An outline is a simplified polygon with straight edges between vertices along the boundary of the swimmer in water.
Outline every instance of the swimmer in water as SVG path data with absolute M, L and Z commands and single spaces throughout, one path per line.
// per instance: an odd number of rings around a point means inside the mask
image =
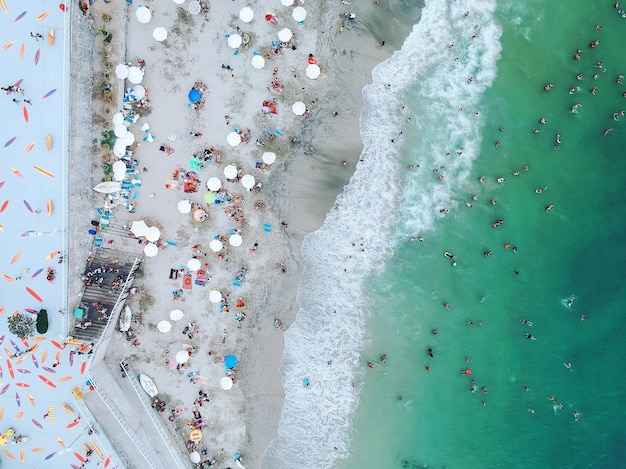
M 383 354 L 380 358 L 380 360 L 382 364 L 386 364 L 387 355 L 385 354 Z
M 547 206 L 545 210 L 547 211 L 545 212 L 549 212 L 554 208 L 554 204 L 551 204 Z
M 429 348 L 428 350 L 428 354 L 429 358 L 434 358 L 434 354 L 432 348 Z
M 367 362 L 367 367 L 372 370 L 374 370 L 374 366 L 371 362 Z

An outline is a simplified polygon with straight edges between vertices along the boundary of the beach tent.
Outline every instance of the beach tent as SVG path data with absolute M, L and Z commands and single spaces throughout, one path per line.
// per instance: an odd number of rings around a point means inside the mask
M 292 31 L 288 28 L 284 28 L 278 32 L 278 37 L 280 41 L 284 42 L 288 42 L 293 36 L 293 35 Z
M 220 291 L 216 290 L 212 290 L 209 295 L 209 299 L 211 302 L 216 304 L 221 302 L 222 299 L 222 295 Z
M 226 368 L 227 369 L 231 369 L 237 366 L 238 361 L 236 356 L 232 355 L 226 355 L 224 358 L 224 364 Z
M 159 42 L 161 42 L 167 39 L 168 34 L 167 30 L 163 27 L 156 27 L 153 31 L 153 38 Z
M 265 65 L 265 59 L 260 55 L 256 55 L 256 54 L 252 56 L 251 63 L 254 69 L 262 69 Z
M 219 178 L 215 177 L 210 177 L 206 184 L 207 189 L 211 191 L 218 191 L 221 187 L 221 182 Z
M 160 332 L 165 333 L 170 331 L 172 327 L 171 323 L 169 321 L 164 320 L 162 321 L 161 321 L 157 324 L 157 328 Z
M 306 74 L 308 78 L 312 79 L 316 79 L 319 77 L 320 73 L 320 67 L 316 64 L 311 64 L 307 66 L 306 70 Z
M 158 253 L 158 247 L 156 244 L 152 243 L 147 243 L 144 247 L 144 254 L 148 257 L 155 257 Z
M 295 21 L 300 23 L 304 21 L 307 15 L 307 14 L 306 10 L 302 7 L 299 6 L 293 9 L 292 16 Z
M 254 17 L 254 15 L 253 10 L 249 7 L 244 7 L 240 10 L 239 17 L 244 23 L 250 23 Z
M 254 187 L 255 182 L 255 178 L 251 175 L 247 174 L 242 177 L 241 182 L 242 186 L 247 189 L 250 190 Z
M 199 90 L 195 88 L 192 88 L 189 92 L 188 97 L 190 101 L 194 103 L 199 101 L 201 98 L 201 94 Z
M 223 247 L 223 246 L 222 242 L 217 239 L 213 239 L 209 244 L 209 248 L 214 252 L 219 252 Z
M 300 116 L 303 115 L 306 111 L 306 106 L 303 102 L 299 101 L 297 102 L 296 102 L 292 105 L 292 109 L 293 113 Z

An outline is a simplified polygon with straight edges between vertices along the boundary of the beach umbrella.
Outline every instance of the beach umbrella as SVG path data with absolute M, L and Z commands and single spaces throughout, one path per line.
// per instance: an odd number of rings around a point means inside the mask
M 255 182 L 255 178 L 251 175 L 247 174 L 242 177 L 241 182 L 242 186 L 247 189 L 250 190 L 254 187 Z
M 123 124 L 124 120 L 124 115 L 121 113 L 123 112 L 118 112 L 114 114 L 111 121 L 114 126 L 118 126 Z
M 115 69 L 115 75 L 120 79 L 126 79 L 128 76 L 129 71 L 129 67 L 125 64 L 118 64 Z
M 281 0 L 281 4 L 284 6 L 289 6 L 293 5 L 294 1 L 295 0 Z
M 127 127 L 123 124 L 119 124 L 114 127 L 114 133 L 117 138 L 121 138 L 125 136 L 128 132 L 128 131 Z
M 293 113 L 300 116 L 303 115 L 306 111 L 306 106 L 303 102 L 299 101 L 297 102 L 296 102 L 292 105 L 292 109 Z
M 141 85 L 136 85 L 135 87 L 128 90 L 128 96 L 134 100 L 140 100 L 145 97 L 146 93 L 145 92 L 145 88 Z M 145 129 L 141 128 L 143 129 L 141 130 L 147 130 Z
M 238 361 L 236 356 L 232 355 L 226 355 L 224 358 L 224 364 L 226 368 L 227 369 L 231 369 L 237 366 Z
M 293 19 L 297 22 L 301 22 L 305 20 L 307 14 L 306 10 L 302 7 L 299 6 L 293 9 L 292 15 Z
M 189 439 L 195 443 L 199 443 L 202 439 L 203 435 L 202 431 L 199 429 L 195 428 L 190 431 L 189 435 Z
M 237 247 L 241 245 L 243 240 L 242 241 L 242 237 L 238 234 L 235 234 L 229 237 L 229 242 L 232 246 Z
M 240 34 L 230 34 L 227 40 L 228 44 L 231 48 L 236 49 L 242 44 L 242 38 Z
M 105 181 L 107 182 L 102 182 L 96 185 L 93 189 L 96 192 L 104 194 L 108 194 L 112 193 L 117 192 L 121 189 L 121 183 L 116 181 Z
M 161 42 L 167 39 L 168 34 L 167 30 L 163 27 L 156 27 L 153 31 L 153 38 L 159 42 Z
M 262 161 L 267 164 L 271 164 L 276 161 L 276 156 L 274 152 L 264 152 L 262 156 Z
M 230 132 L 227 136 L 227 143 L 231 146 L 238 146 L 241 141 L 241 136 L 236 132 Z
M 197 271 L 201 268 L 202 264 L 200 260 L 196 258 L 192 258 L 187 262 L 187 266 L 190 271 Z
M 131 84 L 139 84 L 143 80 L 144 74 L 142 70 L 138 67 L 132 65 L 129 69 L 128 76 L 127 78 Z
M 158 247 L 156 244 L 152 243 L 147 243 L 144 247 L 144 254 L 148 257 L 155 257 L 158 253 Z
M 207 189 L 211 191 L 218 191 L 221 187 L 221 181 L 219 178 L 215 177 L 210 177 L 206 184 Z
M 123 161 L 119 160 L 112 165 L 113 173 L 113 179 L 116 181 L 122 181 L 124 178 L 126 174 L 126 165 Z
M 198 89 L 194 88 L 192 88 L 189 92 L 188 97 L 190 101 L 194 103 L 199 101 L 201 98 L 201 93 Z
M 178 352 L 177 353 L 175 357 L 176 361 L 176 362 L 181 364 L 187 362 L 189 358 L 189 352 L 185 351 L 186 350 L 182 350 Z
M 231 378 L 227 376 L 225 376 L 221 378 L 220 383 L 220 387 L 225 390 L 229 390 L 233 387 L 233 383 Z
M 306 74 L 308 78 L 312 79 L 316 79 L 319 77 L 320 73 L 320 67 L 316 64 L 311 64 L 307 66 L 306 70 Z
M 179 5 L 184 3 L 186 1 L 184 0 L 173 0 L 174 3 Z
M 172 327 L 171 323 L 169 321 L 164 320 L 162 321 L 161 321 L 157 324 L 157 328 L 160 332 L 165 333 L 170 331 Z
M 291 30 L 288 28 L 284 28 L 278 32 L 278 36 L 279 40 L 283 42 L 287 42 L 291 39 L 293 35 Z
M 223 246 L 222 242 L 217 239 L 213 239 L 209 244 L 209 248 L 214 252 L 219 252 L 223 247 Z
M 192 463 L 196 464 L 200 463 L 201 459 L 200 454 L 199 455 L 198 451 L 194 451 L 189 454 L 190 459 Z
M 152 226 L 154 227 L 149 227 L 144 236 L 145 236 L 148 241 L 155 242 L 161 237 L 161 233 L 158 227 Z
M 188 200 L 182 200 L 178 202 L 177 207 L 177 208 L 180 213 L 187 214 L 191 212 L 191 202 Z
M 204 202 L 208 204 L 212 204 L 215 202 L 216 198 L 216 194 L 213 192 L 206 192 L 203 197 Z
M 122 157 L 125 155 L 126 151 L 126 147 L 121 139 L 117 139 L 112 150 L 114 155 L 117 157 Z
M 183 318 L 184 314 L 180 309 L 175 309 L 171 311 L 169 316 L 172 321 L 178 321 Z
M 238 171 L 236 166 L 232 164 L 227 166 L 224 169 L 224 176 L 228 179 L 235 179 L 237 176 Z
M 133 235 L 137 237 L 145 236 L 145 235 L 149 228 L 143 219 L 138 221 L 134 221 L 131 226 L 130 230 Z
M 199 14 L 201 10 L 201 6 L 199 2 L 197 1 L 191 1 L 188 7 L 189 12 L 194 15 L 195 15 Z
M 132 145 L 135 141 L 135 137 L 133 133 L 129 131 L 120 139 L 119 139 L 124 146 L 128 146 Z
M 140 6 L 136 11 L 136 15 L 137 19 L 140 23 L 148 23 L 151 19 L 152 14 L 149 8 L 148 8 L 144 6 Z
M 265 59 L 260 55 L 253 55 L 251 62 L 253 68 L 257 69 L 261 69 L 264 67 L 265 63 Z
M 210 302 L 215 303 L 215 304 L 220 303 L 222 299 L 222 295 L 220 291 L 216 290 L 211 290 L 209 297 Z
M 244 7 L 240 10 L 239 17 L 244 23 L 250 23 L 254 17 L 254 15 L 253 10 L 249 7 Z

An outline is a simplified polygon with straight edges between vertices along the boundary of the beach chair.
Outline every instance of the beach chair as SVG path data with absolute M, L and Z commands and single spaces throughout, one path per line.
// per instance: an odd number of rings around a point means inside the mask
M 278 129 L 273 132 L 278 136 L 283 136 L 283 133 L 279 130 Z
M 264 232 L 269 233 L 271 233 L 272 229 L 271 228 L 271 224 L 266 224 L 268 223 L 264 224 Z
M 132 196 L 132 200 L 136 200 L 138 196 L 138 192 L 133 192 Z
M 97 237 L 96 239 L 95 237 L 94 244 L 95 248 L 99 248 L 102 247 L 103 238 L 101 237 Z

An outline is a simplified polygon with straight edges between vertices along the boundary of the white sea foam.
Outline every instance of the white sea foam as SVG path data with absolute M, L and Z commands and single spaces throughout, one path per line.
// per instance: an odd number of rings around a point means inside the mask
M 433 162 L 451 145 L 464 147 L 463 155 L 469 160 L 455 169 L 462 176 L 479 148 L 479 120 L 457 111 L 458 107 L 477 107 L 480 95 L 495 77 L 495 64 L 499 51 L 499 33 L 492 16 L 495 4 L 493 0 L 468 1 L 428 0 L 420 20 L 400 51 L 375 69 L 373 83 L 365 88 L 361 127 L 364 149 L 352 179 L 328 214 L 322 227 L 305 238 L 302 249 L 307 263 L 299 289 L 300 310 L 296 320 L 285 334 L 285 348 L 282 361 L 285 398 L 277 439 L 272 442 L 261 462 L 261 467 L 270 469 L 329 468 L 339 458 L 345 458 L 349 452 L 351 423 L 359 399 L 359 375 L 363 373 L 360 352 L 364 343 L 368 304 L 365 280 L 380 267 L 393 251 L 395 230 L 400 208 L 412 217 L 403 217 L 408 230 L 431 223 L 437 206 L 450 200 L 452 187 L 447 183 L 428 190 L 417 190 L 412 180 L 403 188 L 401 182 L 404 166 L 399 153 L 402 148 L 399 132 L 406 124 L 398 110 L 405 92 L 419 81 L 425 107 L 416 112 L 415 123 L 426 132 L 418 150 L 430 153 Z M 305 378 L 311 383 L 308 389 L 302 385 Z M 474 24 L 480 24 L 480 32 L 474 32 Z M 410 192 L 410 200 L 404 197 L 403 190 Z M 466 83 L 470 74 L 473 78 L 472 85 Z M 453 53 L 447 46 L 454 42 Z

